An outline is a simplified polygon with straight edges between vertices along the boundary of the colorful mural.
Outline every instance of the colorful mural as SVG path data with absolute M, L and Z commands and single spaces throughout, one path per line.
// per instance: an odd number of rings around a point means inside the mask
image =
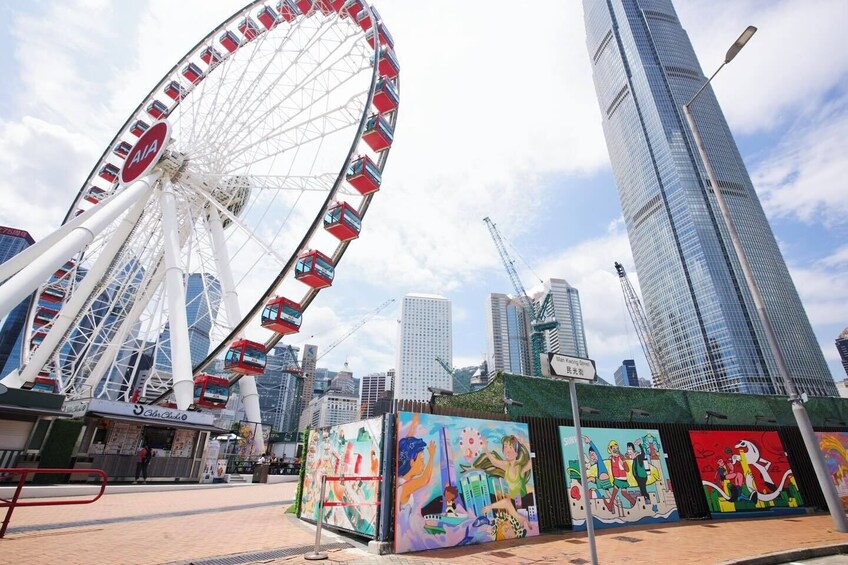
M 399 413 L 398 418 L 397 472 L 395 527 L 395 552 L 400 553 L 539 535 L 539 530 L 527 424 L 425 414 Z
M 824 456 L 826 467 L 836 487 L 837 492 L 841 499 L 844 507 L 848 509 L 848 433 L 842 432 L 816 432 L 815 434 L 821 450 Z
M 588 496 L 596 528 L 612 527 L 626 525 L 676 521 L 679 517 L 675 500 L 671 487 L 664 451 L 658 430 L 589 428 L 583 427 L 580 445 L 583 449 L 586 467 Z M 580 473 L 578 463 L 578 442 L 573 427 L 562 425 L 559 429 L 573 528 L 579 530 L 586 529 L 586 510 L 580 487 Z
M 777 432 L 771 431 L 689 431 L 690 436 L 710 511 L 714 513 L 782 511 L 803 506 L 803 502 L 781 441 Z
M 322 520 L 324 524 L 352 531 L 370 537 L 376 537 L 380 481 L 370 479 L 348 480 L 353 477 L 379 477 L 381 472 L 382 436 L 382 417 L 317 430 L 310 430 L 301 500 L 301 517 L 316 522 L 319 518 L 319 501 L 321 493 L 321 477 L 345 477 L 345 481 L 327 481 L 325 491 L 325 502 L 342 504 L 324 507 Z

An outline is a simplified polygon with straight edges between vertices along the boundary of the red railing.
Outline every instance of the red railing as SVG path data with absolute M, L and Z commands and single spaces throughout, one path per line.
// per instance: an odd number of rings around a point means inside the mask
M 108 480 L 108 475 L 101 469 L 69 469 L 47 468 L 0 468 L 0 476 L 9 475 L 21 475 L 12 499 L 0 499 L 0 508 L 7 508 L 6 516 L 0 528 L 0 540 L 4 536 L 15 507 L 61 505 L 89 504 L 98 500 L 104 493 Z M 19 501 L 20 495 L 28 476 L 38 474 L 86 474 L 99 475 L 101 479 L 100 490 L 96 496 L 89 500 L 63 500 Z

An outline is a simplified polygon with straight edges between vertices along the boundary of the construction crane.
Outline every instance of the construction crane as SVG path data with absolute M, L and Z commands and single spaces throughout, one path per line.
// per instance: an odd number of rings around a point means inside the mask
M 316 359 L 316 363 L 349 337 L 368 322 L 379 314 L 383 310 L 395 301 L 394 297 L 386 301 L 376 308 L 368 313 L 356 324 L 343 335 L 327 347 L 321 355 Z
M 452 380 L 452 390 L 455 392 L 462 392 L 464 393 L 471 392 L 470 388 L 463 383 L 459 382 L 456 376 L 456 369 L 451 367 L 446 361 L 441 358 L 437 356 L 435 359 L 440 366 L 451 376 Z M 458 388 L 463 390 L 457 390 Z
M 558 328 L 559 323 L 554 319 L 545 317 L 551 298 L 551 293 L 547 294 L 543 302 L 537 309 L 528 295 L 521 282 L 514 265 L 514 260 L 510 257 L 505 245 L 494 223 L 488 216 L 483 219 L 487 226 L 511 281 L 516 294 L 523 302 L 527 317 L 530 322 L 530 339 L 531 361 L 533 369 L 533 376 L 542 377 L 540 355 L 544 349 L 544 332 Z
M 651 371 L 652 375 L 653 385 L 658 388 L 666 388 L 669 382 L 660 351 L 655 342 L 649 329 L 642 305 L 636 293 L 627 276 L 625 269 L 621 263 L 615 262 L 615 268 L 619 277 L 626 304 Z

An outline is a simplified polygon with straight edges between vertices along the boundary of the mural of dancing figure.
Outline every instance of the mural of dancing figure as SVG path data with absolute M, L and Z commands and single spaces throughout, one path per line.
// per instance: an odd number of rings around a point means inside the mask
M 504 510 L 517 522 L 525 532 L 529 529 L 529 521 L 527 516 L 519 513 L 516 509 L 523 509 L 528 510 L 536 502 L 532 490 L 528 488 L 528 480 L 531 474 L 531 461 L 528 448 L 517 436 L 509 435 L 502 438 L 501 443 L 502 455 L 494 451 L 485 450 L 473 463 L 473 467 L 482 470 L 488 474 L 504 479 L 508 487 L 509 498 L 505 497 L 482 508 L 482 514 L 487 514 L 491 509 Z

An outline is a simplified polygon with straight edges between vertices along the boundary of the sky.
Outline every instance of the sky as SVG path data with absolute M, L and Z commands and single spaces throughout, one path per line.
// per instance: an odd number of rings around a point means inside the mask
M 589 354 L 607 381 L 624 358 L 635 358 L 641 377 L 649 375 L 612 263 L 621 261 L 639 287 L 603 136 L 586 45 L 581 1 L 573 0 L 502 1 L 382 0 L 374 2 L 392 35 L 401 68 L 401 100 L 394 144 L 359 239 L 351 245 L 337 272 L 333 287 L 320 293 L 307 312 L 301 332 L 285 342 L 318 344 L 320 354 L 388 298 L 397 300 L 323 357 L 318 365 L 338 371 L 346 360 L 356 377 L 394 367 L 400 298 L 409 292 L 441 294 L 452 301 L 454 367 L 480 364 L 486 352 L 485 303 L 489 292 L 514 292 L 482 218 L 489 215 L 508 242 L 526 289 L 547 278 L 563 278 L 580 291 Z M 723 61 L 725 51 L 748 24 L 760 29 L 740 55 L 715 79 L 714 88 L 765 209 L 834 378 L 846 378 L 833 341 L 848 322 L 848 163 L 842 146 L 848 137 L 848 57 L 844 56 L 843 35 L 848 26 L 848 4 L 842 0 L 677 0 L 675 7 L 707 74 Z M 240 2 L 70 0 L 59 2 L 0 0 L 0 135 L 0 195 L 0 224 L 27 230 L 39 240 L 58 227 L 78 189 L 117 129 L 155 83 L 200 39 L 244 4 Z

